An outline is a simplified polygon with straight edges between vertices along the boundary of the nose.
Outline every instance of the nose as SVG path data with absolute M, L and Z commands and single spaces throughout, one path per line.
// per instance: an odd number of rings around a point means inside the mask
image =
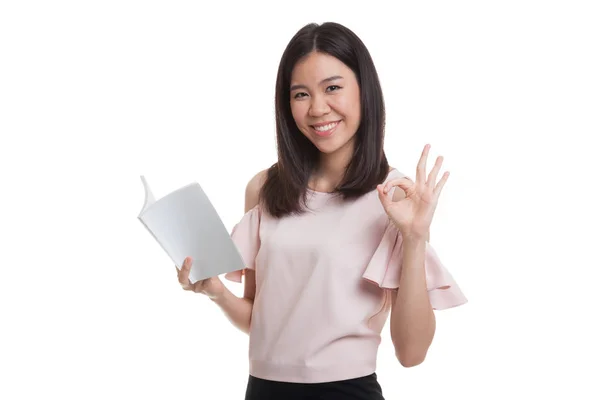
M 328 114 L 331 110 L 326 100 L 321 96 L 317 95 L 312 97 L 310 106 L 309 111 L 309 115 L 312 117 L 319 117 Z

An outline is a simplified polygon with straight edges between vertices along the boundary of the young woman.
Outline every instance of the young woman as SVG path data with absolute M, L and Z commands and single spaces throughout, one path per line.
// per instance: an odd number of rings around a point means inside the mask
M 291 40 L 282 57 L 277 76 L 276 97 L 277 163 L 255 175 L 246 186 L 246 213 L 231 234 L 248 268 L 224 276 L 230 280 L 240 282 L 244 276 L 244 294 L 241 299 L 232 294 L 217 276 L 191 285 L 188 278 L 192 260 L 187 257 L 178 276 L 183 289 L 205 294 L 223 310 L 233 325 L 250 335 L 249 349 L 250 373 L 245 399 L 347 399 L 382 400 L 383 396 L 375 372 L 380 335 L 386 319 L 390 316 L 391 335 L 398 361 L 405 367 L 417 366 L 424 360 L 435 331 L 435 311 L 466 303 L 465 297 L 428 242 L 429 229 L 440 194 L 448 177 L 448 171 L 438 178 L 443 159 L 439 156 L 430 172 L 425 171 L 430 145 L 425 146 L 417 166 L 414 181 L 388 165 L 384 150 L 384 103 L 378 76 L 369 53 L 362 42 L 352 31 L 336 23 L 305 25 Z

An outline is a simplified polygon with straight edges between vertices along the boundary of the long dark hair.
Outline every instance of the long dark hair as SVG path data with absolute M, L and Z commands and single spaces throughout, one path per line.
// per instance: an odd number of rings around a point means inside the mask
M 308 181 L 319 161 L 319 151 L 299 130 L 292 115 L 290 103 L 290 86 L 292 70 L 298 61 L 313 51 L 325 53 L 337 58 L 351 69 L 356 76 L 360 88 L 361 120 L 355 136 L 355 149 L 342 181 L 334 192 L 346 199 L 357 198 L 372 190 L 385 179 L 389 171 L 389 166 L 383 148 L 385 121 L 385 109 L 382 92 L 377 72 L 369 52 L 359 37 L 349 29 L 337 23 L 329 22 L 319 25 L 313 23 L 306 25 L 295 34 L 284 51 L 279 66 L 276 84 L 275 103 L 278 161 L 268 169 L 266 179 L 261 189 L 260 196 L 267 212 L 276 217 L 301 213 L 304 209 L 306 198 Z

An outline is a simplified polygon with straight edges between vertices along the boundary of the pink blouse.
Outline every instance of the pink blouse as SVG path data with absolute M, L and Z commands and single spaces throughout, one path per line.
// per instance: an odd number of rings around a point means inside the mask
M 356 200 L 345 202 L 329 193 L 309 191 L 309 212 L 280 219 L 272 218 L 258 206 L 248 211 L 234 228 L 231 235 L 248 268 L 255 270 L 256 290 L 250 329 L 249 363 L 251 376 L 278 381 L 313 383 L 349 379 L 370 374 L 376 371 L 376 358 L 382 330 L 390 310 L 390 290 L 399 287 L 402 255 L 402 238 L 394 224 L 390 222 L 375 190 Z M 451 275 L 442 264 L 429 243 L 426 248 L 426 279 L 431 303 L 434 309 L 440 310 L 464 304 L 467 300 Z M 225 275 L 228 280 L 240 282 L 244 271 L 238 271 Z M 386 180 L 403 176 L 399 171 L 392 170 Z

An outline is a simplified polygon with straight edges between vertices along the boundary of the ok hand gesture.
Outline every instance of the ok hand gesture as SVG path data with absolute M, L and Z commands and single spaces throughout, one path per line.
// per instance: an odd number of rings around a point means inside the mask
M 406 177 L 391 180 L 384 185 L 378 185 L 379 198 L 388 216 L 398 228 L 404 238 L 424 239 L 427 237 L 440 194 L 449 176 L 449 172 L 445 172 L 438 183 L 437 178 L 443 160 L 442 156 L 438 157 L 431 172 L 426 177 L 426 166 L 430 145 L 425 145 L 416 169 L 416 182 Z M 393 201 L 388 195 L 389 190 L 395 186 L 399 187 L 406 193 L 406 197 L 399 201 Z

